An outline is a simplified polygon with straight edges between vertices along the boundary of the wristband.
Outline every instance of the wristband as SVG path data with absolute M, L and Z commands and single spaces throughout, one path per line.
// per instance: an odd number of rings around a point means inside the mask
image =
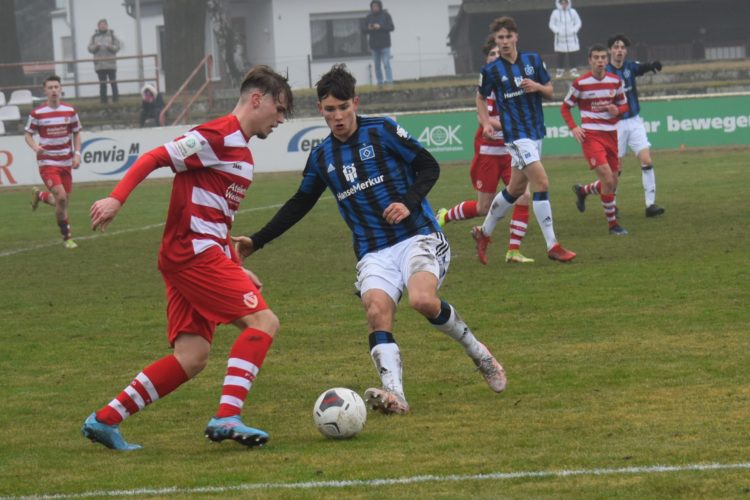
M 75 151 L 74 154 L 78 156 L 82 155 L 81 154 L 81 152 L 79 151 Z

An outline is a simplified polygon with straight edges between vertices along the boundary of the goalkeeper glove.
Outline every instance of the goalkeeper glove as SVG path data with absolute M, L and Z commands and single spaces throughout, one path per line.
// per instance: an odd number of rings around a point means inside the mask
M 661 62 L 657 60 L 650 63 L 651 70 L 655 73 L 660 71 L 662 70 L 662 66 Z

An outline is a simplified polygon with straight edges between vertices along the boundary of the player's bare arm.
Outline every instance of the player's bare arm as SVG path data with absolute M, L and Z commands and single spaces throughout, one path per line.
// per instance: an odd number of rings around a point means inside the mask
M 383 217 L 388 223 L 392 224 L 396 224 L 400 222 L 409 216 L 411 212 L 403 203 L 398 202 L 394 202 L 389 205 L 383 212 Z
M 33 135 L 27 132 L 24 136 L 25 140 L 25 141 L 30 148 L 36 153 L 43 151 L 43 148 L 38 144 L 34 141 Z
M 523 90 L 527 93 L 539 92 L 543 98 L 550 99 L 554 98 L 554 90 L 552 82 L 548 82 L 547 84 L 542 84 L 534 80 L 524 78 L 522 81 L 521 86 Z
M 496 130 L 490 120 L 489 112 L 485 96 L 478 92 L 477 91 L 475 101 L 476 103 L 478 120 L 483 128 L 483 134 L 485 137 L 492 138 Z
M 81 152 L 80 154 L 81 146 L 81 141 L 80 132 L 74 132 L 73 136 L 74 156 L 72 162 L 72 168 L 75 169 L 79 168 L 81 161 Z
M 95 231 L 99 228 L 103 233 L 111 221 L 115 218 L 122 206 L 120 201 L 112 197 L 108 197 L 97 201 L 90 207 L 90 215 L 92 223 L 91 228 Z

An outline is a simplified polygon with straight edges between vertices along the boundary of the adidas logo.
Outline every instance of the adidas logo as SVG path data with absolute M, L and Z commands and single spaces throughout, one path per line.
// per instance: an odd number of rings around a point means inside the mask
M 330 173 L 335 171 L 335 167 L 331 164 L 329 164 L 327 169 L 327 173 Z
M 501 82 L 505 82 L 509 81 L 509 80 L 504 74 L 501 79 Z

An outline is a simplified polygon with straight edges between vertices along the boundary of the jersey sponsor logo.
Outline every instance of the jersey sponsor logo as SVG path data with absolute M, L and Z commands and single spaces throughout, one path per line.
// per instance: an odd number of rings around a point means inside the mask
M 308 152 L 322 142 L 323 142 L 330 132 L 329 128 L 326 126 L 312 126 L 301 129 L 293 135 L 289 141 L 287 148 L 287 152 Z
M 336 196 L 338 201 L 342 201 L 351 196 L 355 194 L 360 192 L 365 191 L 376 185 L 381 184 L 384 180 L 384 176 L 382 173 L 381 175 L 353 185 L 348 189 L 344 191 L 337 193 Z
M 129 169 L 139 156 L 140 144 L 136 142 L 126 145 L 110 138 L 104 137 L 98 137 L 83 142 L 81 146 L 81 165 L 90 167 L 91 171 L 100 175 L 117 175 Z
M 345 164 L 342 168 L 345 178 L 348 182 L 354 184 L 357 180 L 357 173 L 354 164 Z
M 360 158 L 362 161 L 370 159 L 375 157 L 375 154 L 374 149 L 372 145 L 367 145 L 369 146 L 364 147 L 359 150 L 359 154 Z
M 232 183 L 232 184 L 228 186 L 225 195 L 225 199 L 234 202 L 238 205 L 245 197 L 247 189 L 247 187 L 240 185 L 236 183 Z
M 525 93 L 523 89 L 520 89 L 517 91 L 505 93 L 503 95 L 505 99 L 511 99 L 522 95 Z
M 255 309 L 258 305 L 258 298 L 257 296 L 254 292 L 250 291 L 252 292 L 247 292 L 243 297 L 243 302 L 247 307 L 251 309 Z

